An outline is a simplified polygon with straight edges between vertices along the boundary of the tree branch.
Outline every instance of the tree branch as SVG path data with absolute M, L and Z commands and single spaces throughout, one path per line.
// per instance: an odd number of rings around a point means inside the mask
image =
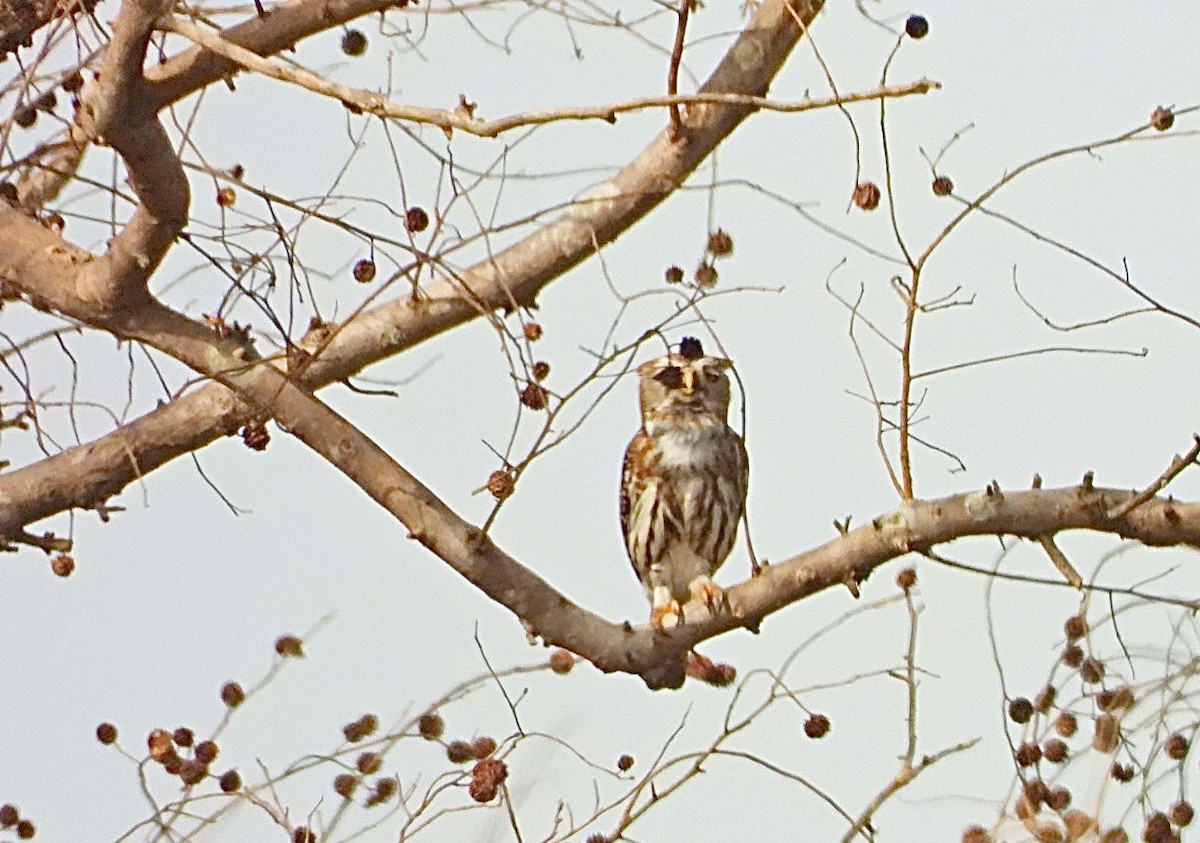
M 624 232 L 670 195 L 705 158 L 755 108 L 751 105 L 715 103 L 691 106 L 684 111 L 689 130 L 688 143 L 673 143 L 665 130 L 626 168 L 582 203 L 515 245 L 451 278 L 423 287 L 419 302 L 406 295 L 323 331 L 334 333 L 303 374 L 303 383 L 313 390 L 345 379 L 367 366 L 401 352 L 492 309 L 532 303 L 541 289 Z M 150 413 L 128 427 L 0 477 L 0 536 L 71 507 L 100 503 L 140 476 L 238 429 L 254 412 L 214 383 Z M 0 206 L 0 278 L 54 307 L 67 296 L 63 310 L 92 325 L 101 308 L 87 309 L 89 302 L 75 300 L 53 280 L 76 264 L 93 260 L 93 256 L 68 246 L 25 217 Z M 700 91 L 761 96 L 802 33 L 784 0 L 765 1 Z M 306 1 L 285 5 L 264 19 L 255 19 L 225 32 L 224 38 L 263 53 L 279 49 L 302 34 L 326 28 L 344 15 L 356 16 L 386 4 L 331 0 L 319 9 Z M 235 68 L 198 48 L 149 71 L 151 106 L 158 107 Z M 805 26 L 817 15 L 820 2 L 798 4 Z M 317 350 L 316 340 L 305 346 Z

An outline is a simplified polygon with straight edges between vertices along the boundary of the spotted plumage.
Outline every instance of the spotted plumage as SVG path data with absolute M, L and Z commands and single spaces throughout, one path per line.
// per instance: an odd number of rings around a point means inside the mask
M 724 608 L 724 596 L 711 578 L 732 549 L 744 510 L 748 483 L 748 460 L 742 439 L 726 424 L 730 399 L 729 360 L 705 355 L 698 340 L 685 337 L 678 351 L 647 362 L 638 368 L 642 426 L 626 448 L 621 488 L 620 515 L 627 553 L 637 575 L 645 587 L 652 603 L 651 622 L 661 628 L 677 625 L 683 618 L 681 605 L 691 599 L 703 601 L 714 612 Z

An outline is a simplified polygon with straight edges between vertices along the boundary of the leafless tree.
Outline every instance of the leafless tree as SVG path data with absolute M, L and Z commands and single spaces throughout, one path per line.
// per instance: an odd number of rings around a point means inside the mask
M 405 0 L 299 0 L 248 7 L 122 0 L 119 4 L 6 2 L 0 6 L 0 50 L 10 69 L 0 98 L 0 301 L 20 322 L 3 336 L 5 472 L 0 476 L 0 543 L 19 557 L 48 553 L 58 574 L 71 573 L 75 517 L 124 518 L 118 496 L 167 463 L 239 432 L 248 449 L 267 448 L 273 428 L 302 441 L 395 518 L 399 528 L 556 650 L 549 663 L 516 670 L 567 672 L 577 656 L 603 671 L 636 674 L 652 689 L 678 688 L 689 673 L 717 684 L 731 682 L 731 671 L 692 654 L 697 645 L 734 629 L 757 629 L 766 616 L 830 587 L 857 588 L 876 568 L 910 554 L 957 566 L 945 546 L 970 535 L 1030 540 L 1081 593 L 1196 609 L 1194 598 L 1106 588 L 1082 577 L 1054 540 L 1064 530 L 1090 530 L 1154 546 L 1200 547 L 1200 505 L 1171 499 L 1166 486 L 1196 463 L 1200 438 L 1134 490 L 1097 486 L 1089 474 L 1070 487 L 1009 490 L 994 483 L 934 501 L 918 497 L 913 454 L 921 448 L 955 457 L 914 432 L 923 383 L 946 372 L 1018 356 L 1006 351 L 922 370 L 912 350 L 922 324 L 970 301 L 958 292 L 927 298 L 923 281 L 928 263 L 967 219 L 991 218 L 1090 265 L 1138 299 L 1134 310 L 1197 329 L 1197 316 L 1159 301 L 1129 276 L 1002 213 L 991 201 L 1028 170 L 1165 134 L 1190 110 L 1158 108 L 1143 126 L 1031 159 L 974 196 L 961 196 L 932 156 L 932 189 L 960 210 L 924 244 L 903 236 L 891 181 L 888 116 L 899 100 L 938 89 L 928 78 L 894 81 L 890 69 L 896 49 L 925 35 L 918 16 L 899 28 L 876 87 L 844 92 L 830 74 L 827 94 L 788 102 L 766 93 L 790 54 L 820 27 L 820 0 L 765 0 L 748 4 L 740 32 L 706 34 L 723 52 L 701 83 L 688 91 L 686 54 L 700 10 L 690 1 L 652 5 L 634 20 L 585 2 L 422 4 Z M 492 523 L 530 465 L 578 427 L 636 357 L 670 328 L 705 320 L 705 303 L 714 297 L 718 263 L 731 247 L 714 228 L 694 273 L 668 271 L 674 312 L 625 343 L 610 329 L 590 371 L 574 385 L 550 391 L 537 349 L 537 298 L 546 287 L 604 250 L 676 192 L 742 124 L 763 114 L 841 109 L 864 144 L 849 106 L 879 115 L 884 175 L 874 180 L 860 170 L 847 188 L 856 211 L 888 214 L 900 260 L 891 287 L 902 307 L 895 335 L 865 297 L 830 278 L 827 292 L 841 303 L 875 417 L 877 447 L 897 495 L 895 508 L 774 564 L 728 591 L 728 613 L 689 607 L 684 625 L 668 632 L 609 619 L 568 598 L 489 537 Z M 489 119 L 465 96 L 443 107 L 406 103 L 391 89 L 356 88 L 331 69 L 312 69 L 290 55 L 305 39 L 341 28 L 345 56 L 361 55 L 368 37 L 350 23 L 367 20 L 399 49 L 421 51 L 427 29 L 448 16 L 466 27 L 500 13 L 516 28 L 527 15 L 560 15 L 566 27 L 593 27 L 652 43 L 662 56 L 662 93 L 596 104 L 561 102 Z M 331 384 L 388 394 L 367 382 L 372 367 L 476 320 L 494 329 L 513 381 L 518 417 L 485 488 L 497 501 L 490 519 L 471 524 L 321 396 Z M 1097 668 L 1122 647 L 1118 637 L 1082 651 L 1076 641 L 1119 625 L 1120 612 L 1084 602 L 1061 659 L 1080 689 L 1066 704 L 1061 676 L 1048 680 L 1059 695 L 1010 704 L 1021 791 L 1004 809 L 1039 835 L 1079 838 L 1095 831 L 1095 810 L 1074 817 L 1036 765 L 1061 762 L 1071 717 L 1096 704 L 1096 753 L 1140 752 L 1116 763 L 1120 776 L 1143 775 L 1149 794 L 1159 772 L 1153 754 L 1120 742 L 1125 730 L 1141 730 L 1172 760 L 1187 756 L 1187 738 L 1171 703 L 1143 704 L 1191 677 L 1192 660 L 1167 659 L 1168 675 L 1104 686 Z M 337 183 L 313 197 L 287 183 L 264 185 L 237 165 L 215 165 L 203 141 L 211 93 L 264 79 L 320 108 L 332 100 L 353 139 L 380 131 L 396 158 L 402 198 L 359 197 L 375 214 L 342 214 Z M 622 836 L 649 809 L 693 778 L 766 708 L 798 700 L 785 666 L 740 680 L 725 722 L 707 748 L 679 752 L 668 742 L 649 769 L 605 771 L 617 791 L 582 816 L 563 816 L 547 840 Z M 520 181 L 505 169 L 509 151 L 549 124 L 577 124 L 602 140 L 611 124 L 646 113 L 660 120 L 644 147 L 582 196 L 561 195 L 504 222 L 488 203 Z M 508 675 L 501 669 L 460 685 L 376 738 L 377 717 L 349 724 L 341 748 L 244 789 L 240 778 L 221 778 L 221 789 L 252 802 L 303 840 L 306 826 L 270 796 L 274 783 L 319 765 L 342 765 L 335 787 L 349 810 L 356 791 L 405 738 L 443 740 L 440 712 L 465 694 Z M 443 816 L 443 794 L 469 780 L 476 803 L 505 794 L 504 756 L 522 742 L 551 738 L 522 731 L 479 745 L 445 744 L 456 767 L 417 789 L 390 777 L 375 778 L 365 803 L 384 806 L 403 839 Z M 846 839 L 871 838 L 875 810 L 931 764 L 971 747 L 970 740 L 928 752 L 917 747 L 918 613 L 907 568 L 887 605 L 903 612 L 910 630 L 908 653 L 895 672 L 908 690 L 908 739 L 896 774 L 862 808 L 846 809 L 794 771 L 773 770 L 828 801 L 846 821 Z M 211 773 L 188 735 L 152 734 L 148 756 L 195 788 Z M 359 284 L 330 300 L 313 281 L 328 269 L 307 247 L 313 227 L 340 243 L 341 277 Z M 147 827 L 172 838 L 198 814 L 192 789 L 181 799 L 155 807 Z M 437 143 L 468 136 L 487 144 L 491 165 L 474 168 Z M 431 205 L 405 196 L 405 178 L 436 186 Z M 225 130 L 271 133 L 283 144 L 292 127 L 238 126 Z M 666 19 L 675 37 L 660 46 L 645 31 Z M 281 664 L 301 647 L 291 638 L 276 642 Z M 141 381 L 148 368 L 163 392 L 152 400 Z M 809 713 L 810 736 L 821 737 L 823 714 Z M 246 693 L 228 686 L 230 713 Z M 203 826 L 228 808 L 205 809 Z

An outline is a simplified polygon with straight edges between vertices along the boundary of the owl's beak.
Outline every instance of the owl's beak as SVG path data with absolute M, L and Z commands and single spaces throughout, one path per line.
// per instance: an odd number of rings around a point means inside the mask
M 696 384 L 696 372 L 689 367 L 684 369 L 682 373 L 682 390 L 685 395 L 689 396 L 694 393 Z

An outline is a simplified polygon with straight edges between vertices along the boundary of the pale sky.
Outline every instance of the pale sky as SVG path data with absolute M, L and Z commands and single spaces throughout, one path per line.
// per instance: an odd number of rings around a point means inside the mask
M 74 518 L 76 573 L 62 581 L 35 550 L 9 555 L 0 583 L 0 803 L 15 802 L 46 840 L 148 840 L 137 765 L 93 738 L 98 722 L 116 723 L 124 749 L 141 756 L 149 730 L 187 725 L 204 737 L 225 714 L 217 692 L 230 678 L 252 686 L 272 665 L 274 638 L 323 624 L 305 652 L 233 716 L 213 771 L 237 767 L 247 781 L 339 746 L 342 725 L 370 711 L 388 726 L 486 669 L 544 660 L 514 618 L 452 572 L 322 460 L 272 424 L 270 448 L 255 454 L 232 437 L 197 454 L 204 473 L 242 513 L 236 517 L 185 457 L 115 499 L 126 510 L 104 525 L 89 511 Z M 566 391 L 586 374 L 615 319 L 614 341 L 630 342 L 677 306 L 662 270 L 697 265 L 710 222 L 733 235 L 735 254 L 718 265 L 722 295 L 701 304 L 746 388 L 754 543 L 759 556 L 778 561 L 834 538 L 833 519 L 863 523 L 898 503 L 874 442 L 874 416 L 843 308 L 825 289 L 863 299 L 862 314 L 897 339 L 904 309 L 888 280 L 902 269 L 886 211 L 846 211 L 855 176 L 854 138 L 845 115 L 832 110 L 752 116 L 690 182 L 630 233 L 544 291 L 537 314 L 551 390 Z M 1091 469 L 1099 486 L 1138 487 L 1151 481 L 1199 428 L 1192 370 L 1200 335 L 1181 321 L 1145 314 L 1077 332 L 1053 332 L 1015 296 L 1014 286 L 1056 323 L 1101 319 L 1140 305 L 1117 281 L 1001 221 L 975 216 L 931 260 L 922 281 L 928 300 L 952 293 L 973 304 L 930 313 L 918 323 L 914 360 L 922 371 L 1051 345 L 1147 354 L 1049 353 L 949 372 L 920 381 L 919 436 L 962 459 L 916 450 L 916 495 L 928 498 L 999 486 L 1070 485 Z M 940 163 L 962 197 L 974 197 L 1030 158 L 1134 130 L 1158 107 L 1197 104 L 1199 4 L 1039 3 L 926 3 L 930 35 L 901 45 L 888 81 L 938 80 L 942 90 L 886 104 L 899 228 L 919 251 L 962 206 L 932 195 L 926 161 L 962 131 Z M 1000 688 L 1031 696 L 1047 681 L 1079 594 L 1065 588 L 999 583 L 989 598 L 998 651 L 989 645 L 988 579 L 919 561 L 919 756 L 979 737 L 973 750 L 943 760 L 885 806 L 874 823 L 881 840 L 954 839 L 967 824 L 994 822 L 1012 779 Z M 758 636 L 735 631 L 700 648 L 740 670 L 776 669 L 803 644 L 786 677 L 803 705 L 832 719 L 832 732 L 820 742 L 804 738 L 802 708 L 780 702 L 729 744 L 803 777 L 855 815 L 895 773 L 905 740 L 903 684 L 881 673 L 902 665 L 908 623 L 897 593 L 894 562 L 866 581 L 860 600 L 833 589 L 769 617 Z M 646 42 L 537 11 L 512 33 L 507 54 L 449 14 L 420 15 L 387 15 L 428 29 L 415 51 L 381 37 L 375 19 L 359 22 L 371 42 L 363 59 L 343 57 L 334 31 L 302 43 L 295 60 L 346 84 L 392 88 L 394 100 L 450 108 L 463 92 L 485 116 L 662 93 L 674 18 L 661 15 L 639 28 Z M 1016 179 L 988 206 L 1117 270 L 1167 305 L 1197 315 L 1195 223 L 1200 180 L 1193 115 L 1167 133 L 1049 163 Z M 292 198 L 336 194 L 324 210 L 369 228 L 400 231 L 381 203 L 436 205 L 439 173 L 429 154 L 393 126 L 394 158 L 383 130 L 310 93 L 248 76 L 207 91 L 191 140 L 211 167 L 245 166 L 246 182 Z M 396 398 L 356 395 L 337 385 L 320 393 L 466 518 L 482 523 L 492 500 L 478 493 L 510 435 L 517 402 L 494 330 L 479 320 L 368 371 L 360 386 L 404 379 Z M 582 605 L 611 619 L 644 622 L 649 609 L 622 550 L 615 509 L 621 454 L 637 423 L 635 380 L 625 377 L 567 440 L 534 463 L 491 530 L 495 542 Z M 690 682 L 680 691 L 649 692 L 636 677 L 602 675 L 585 663 L 563 678 L 543 672 L 504 681 L 526 732 L 552 734 L 607 771 L 627 752 L 641 774 L 682 721 L 667 754 L 698 751 L 719 734 L 734 692 Z M 467 237 L 477 216 L 502 223 L 580 196 L 639 151 L 663 125 L 665 115 L 646 112 L 606 123 L 557 124 L 488 141 L 424 128 L 413 135 L 461 168 L 506 171 L 454 206 L 451 221 Z M 746 762 L 724 757 L 628 831 L 630 840 L 838 840 L 846 821 L 801 786 Z M 523 840 L 547 838 L 560 799 L 578 819 L 634 781 L 588 767 L 561 744 L 530 737 L 506 759 Z M 873 88 L 895 39 L 846 3 L 830 2 L 811 35 L 840 92 Z M 365 292 L 349 276 L 365 247 L 329 226 L 307 222 L 296 255 L 309 269 L 295 323 L 311 316 L 310 289 L 326 319 L 342 318 Z M 1129 548 L 1106 564 L 1099 581 L 1190 598 L 1200 585 L 1193 552 Z M 1169 647 L 1186 660 L 1197 636 L 1176 611 L 1153 605 L 1122 615 L 1120 632 L 1145 680 Z M 79 398 L 123 411 L 128 356 L 108 338 L 70 338 L 81 367 Z M 195 253 L 177 245 L 154 286 L 193 316 L 214 311 L 226 287 Z M 448 738 L 513 735 L 513 714 L 491 683 L 443 711 Z M 688 68 L 703 79 L 742 21 L 735 2 L 709 2 L 694 15 Z M 293 818 L 313 812 L 316 829 L 336 812 L 329 762 L 279 788 Z M 440 747 L 410 738 L 391 751 L 383 769 L 420 791 L 450 766 Z M 420 835 L 424 840 L 514 840 L 503 810 L 446 816 Z M 810 45 L 802 41 L 769 93 L 783 101 L 831 94 Z M 199 840 L 285 839 L 261 809 L 243 804 Z M 878 104 L 852 106 L 865 177 L 883 183 Z M 67 401 L 71 367 L 57 346 L 35 354 L 35 393 Z M 1086 577 L 1121 544 L 1112 536 L 1064 535 L 1059 543 Z M 900 377 L 894 355 L 862 331 L 864 356 L 881 397 L 894 398 Z M 163 396 L 144 355 L 134 352 L 132 419 Z M 1002 569 L 1054 579 L 1056 573 L 1039 549 L 1011 542 Z M 995 538 L 943 547 L 946 556 L 990 569 L 1002 550 Z M 497 42 L 530 4 L 476 10 L 478 29 Z M 24 465 L 39 453 L 29 435 L 5 429 L 0 457 Z M 213 180 L 192 172 L 195 213 L 216 223 Z M 5 306 L 0 329 L 15 338 L 37 329 L 27 307 Z M 1099 782 L 1108 761 L 1087 757 L 1085 735 L 1068 776 Z M 865 5 L 897 33 L 912 9 L 886 1 Z M 79 411 L 83 441 L 112 429 L 104 411 Z M 383 816 L 357 807 L 337 826 L 342 840 Z M 729 586 L 748 576 L 741 543 L 716 579 Z M 1102 797 L 1112 823 L 1136 796 L 1134 783 Z M 177 784 L 155 766 L 146 775 L 158 800 L 178 796 Z M 46 419 L 59 444 L 74 444 L 69 418 L 59 410 Z M 395 840 L 401 819 L 395 815 L 355 839 Z M 263 203 L 241 196 L 229 224 L 266 214 Z M 64 209 L 106 214 L 106 200 L 77 195 Z M 1196 471 L 1171 486 L 1181 500 L 1200 497 Z M 111 179 L 107 150 L 90 154 L 88 174 Z M 749 680 L 739 710 L 767 692 L 762 676 Z M 1096 637 L 1097 652 L 1119 655 L 1110 625 Z M 287 316 L 286 274 L 281 271 L 275 307 Z M 470 803 L 460 789 L 441 797 L 444 809 Z M 177 390 L 188 376 L 168 363 L 163 376 Z M 625 21 L 659 8 L 629 1 Z M 455 256 L 462 265 L 483 256 L 478 244 Z M 32 528 L 69 532 L 66 516 Z M 361 149 L 331 189 L 365 125 Z M 612 815 L 578 835 L 612 831 Z M 598 384 L 565 417 L 578 419 Z M 269 329 L 249 308 L 235 317 Z

